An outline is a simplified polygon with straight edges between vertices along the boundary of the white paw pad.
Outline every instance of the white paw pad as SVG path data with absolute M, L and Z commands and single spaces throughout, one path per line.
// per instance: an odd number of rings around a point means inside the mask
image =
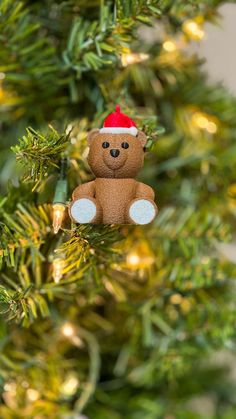
M 77 200 L 72 204 L 70 209 L 71 215 L 76 222 L 81 224 L 90 223 L 94 218 L 96 214 L 96 206 L 92 200 L 86 198 L 82 198 Z
M 136 201 L 130 206 L 129 213 L 130 218 L 137 224 L 144 225 L 150 223 L 155 217 L 156 213 L 154 205 L 149 201 L 145 199 L 141 199 Z

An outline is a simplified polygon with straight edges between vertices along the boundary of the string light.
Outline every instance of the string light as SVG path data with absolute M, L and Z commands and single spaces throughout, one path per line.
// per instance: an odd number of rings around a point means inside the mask
M 192 117 L 192 123 L 199 128 L 205 130 L 211 134 L 215 134 L 217 132 L 218 128 L 215 120 L 210 116 L 202 112 L 195 112 Z
M 82 347 L 83 346 L 83 342 L 77 334 L 76 331 L 75 327 L 70 323 L 68 321 L 61 326 L 61 334 L 66 338 L 70 340 L 74 345 L 78 347 Z
M 199 23 L 197 21 L 193 20 L 186 20 L 183 24 L 182 26 L 183 30 L 188 37 L 194 40 L 199 41 L 203 39 L 205 35 L 205 33 L 203 29 Z
M 8 382 L 4 384 L 4 391 L 15 393 L 16 393 L 16 383 L 12 382 Z
M 128 265 L 133 266 L 138 266 L 140 262 L 140 256 L 136 253 L 132 252 L 128 254 L 126 260 Z
M 121 56 L 121 62 L 123 66 L 123 67 L 127 67 L 127 66 L 141 62 L 147 60 L 149 57 L 149 55 L 144 53 L 135 53 L 129 52 L 127 53 L 123 53 Z
M 63 271 L 65 264 L 65 263 L 64 259 L 60 258 L 55 258 L 52 263 L 52 276 L 54 280 L 55 283 L 59 283 L 63 275 Z
M 9 382 L 4 385 L 4 391 L 2 392 L 2 396 L 6 405 L 13 409 L 16 408 L 17 404 L 16 396 L 17 394 L 17 387 L 16 383 L 10 382 Z
M 68 124 L 65 131 L 67 135 L 70 134 L 73 128 L 73 125 L 72 124 Z
M 166 40 L 163 44 L 163 49 L 168 52 L 172 52 L 176 51 L 177 48 L 175 42 L 171 40 Z
M 52 215 L 53 221 L 53 230 L 54 234 L 57 234 L 60 229 L 62 225 L 63 220 L 65 215 L 66 205 L 59 203 L 55 203 L 57 204 L 53 204 L 52 209 L 53 207 L 53 217 Z
M 89 147 L 88 146 L 86 147 L 85 148 L 82 154 L 82 156 L 85 160 L 88 156 L 89 152 Z
M 175 305 L 177 305 L 181 304 L 181 303 L 183 299 L 183 297 L 179 294 L 173 294 L 170 298 L 170 302 Z
M 209 122 L 207 128 L 206 128 L 208 132 L 213 134 L 216 133 L 218 128 L 217 129 L 217 125 L 213 122 Z
M 182 312 L 184 313 L 188 313 L 191 308 L 191 304 L 189 300 L 181 295 L 182 294 L 177 293 L 175 294 L 173 294 L 170 298 L 170 302 L 174 305 L 179 306 Z
M 54 196 L 52 208 L 53 208 L 53 228 L 54 234 L 57 234 L 61 227 L 65 214 L 66 207 L 67 191 L 68 187 L 67 182 L 67 175 L 66 177 L 67 171 L 68 162 L 67 158 L 62 158 L 61 161 L 59 178 L 57 182 Z
M 73 338 L 76 334 L 75 328 L 74 327 L 71 323 L 67 322 L 62 325 L 61 330 L 62 335 L 63 335 L 68 338 Z
M 79 381 L 77 377 L 74 375 L 70 374 L 62 384 L 61 389 L 61 393 L 66 396 L 72 396 L 76 391 L 79 385 Z
M 130 269 L 145 269 L 149 267 L 153 264 L 154 260 L 153 254 L 152 253 L 149 247 L 145 241 L 143 242 L 139 242 L 132 251 L 127 254 L 126 259 L 126 266 Z
M 40 395 L 38 391 L 34 389 L 30 388 L 29 388 L 26 393 L 27 394 L 27 398 L 30 399 L 28 400 L 33 402 L 37 400 L 38 400 Z

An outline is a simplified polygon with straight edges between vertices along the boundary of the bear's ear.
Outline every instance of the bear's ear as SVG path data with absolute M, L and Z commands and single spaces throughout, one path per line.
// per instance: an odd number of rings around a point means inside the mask
M 145 132 L 139 131 L 138 132 L 137 138 L 141 143 L 144 148 L 147 142 L 147 138 L 145 134 L 143 133 Z
M 99 134 L 99 130 L 100 129 L 96 128 L 92 130 L 88 133 L 87 142 L 88 140 L 88 144 L 90 147 L 92 140 Z

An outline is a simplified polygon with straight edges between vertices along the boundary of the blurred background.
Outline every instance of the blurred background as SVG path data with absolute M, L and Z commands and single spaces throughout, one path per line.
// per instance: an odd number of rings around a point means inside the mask
M 219 8 L 219 12 L 222 17 L 219 21 L 217 25 L 207 23 L 205 26 L 205 30 L 206 34 L 202 41 L 198 44 L 195 43 L 191 46 L 192 50 L 197 52 L 200 56 L 204 57 L 205 61 L 204 68 L 208 73 L 212 82 L 221 82 L 232 94 L 236 94 L 236 76 L 235 78 L 236 70 L 235 46 L 236 32 L 235 26 L 236 16 L 236 4 L 225 4 Z
M 236 4 L 218 0 L 183 1 L 129 0 L 124 1 L 76 0 L 1 0 L 0 5 L 0 310 L 0 419 L 234 419 L 236 415 L 236 290 L 235 286 L 236 268 L 235 236 L 236 218 L 236 85 L 235 72 Z M 117 102 L 147 135 L 148 141 L 145 163 L 139 178 L 155 190 L 159 213 L 154 223 L 145 226 L 72 225 L 67 209 L 73 188 L 94 178 L 87 163 L 87 134 L 93 128 L 101 126 L 106 115 L 113 111 Z

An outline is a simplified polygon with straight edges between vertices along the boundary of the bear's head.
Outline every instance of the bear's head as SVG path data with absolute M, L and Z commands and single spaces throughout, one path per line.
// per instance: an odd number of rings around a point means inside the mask
M 147 139 L 144 133 L 138 130 L 136 136 L 125 133 L 118 133 L 102 132 L 98 129 L 93 129 L 88 136 L 89 149 L 88 162 L 93 172 L 96 177 L 111 178 L 134 178 L 142 166 L 144 158 L 144 149 Z
M 117 105 L 114 112 L 107 116 L 101 129 L 95 129 L 90 132 L 88 136 L 89 149 L 88 162 L 92 170 L 96 177 L 111 178 L 134 178 L 142 166 L 144 158 L 144 149 L 147 139 L 144 133 L 138 130 L 134 121 L 125 114 L 120 112 L 120 106 Z

